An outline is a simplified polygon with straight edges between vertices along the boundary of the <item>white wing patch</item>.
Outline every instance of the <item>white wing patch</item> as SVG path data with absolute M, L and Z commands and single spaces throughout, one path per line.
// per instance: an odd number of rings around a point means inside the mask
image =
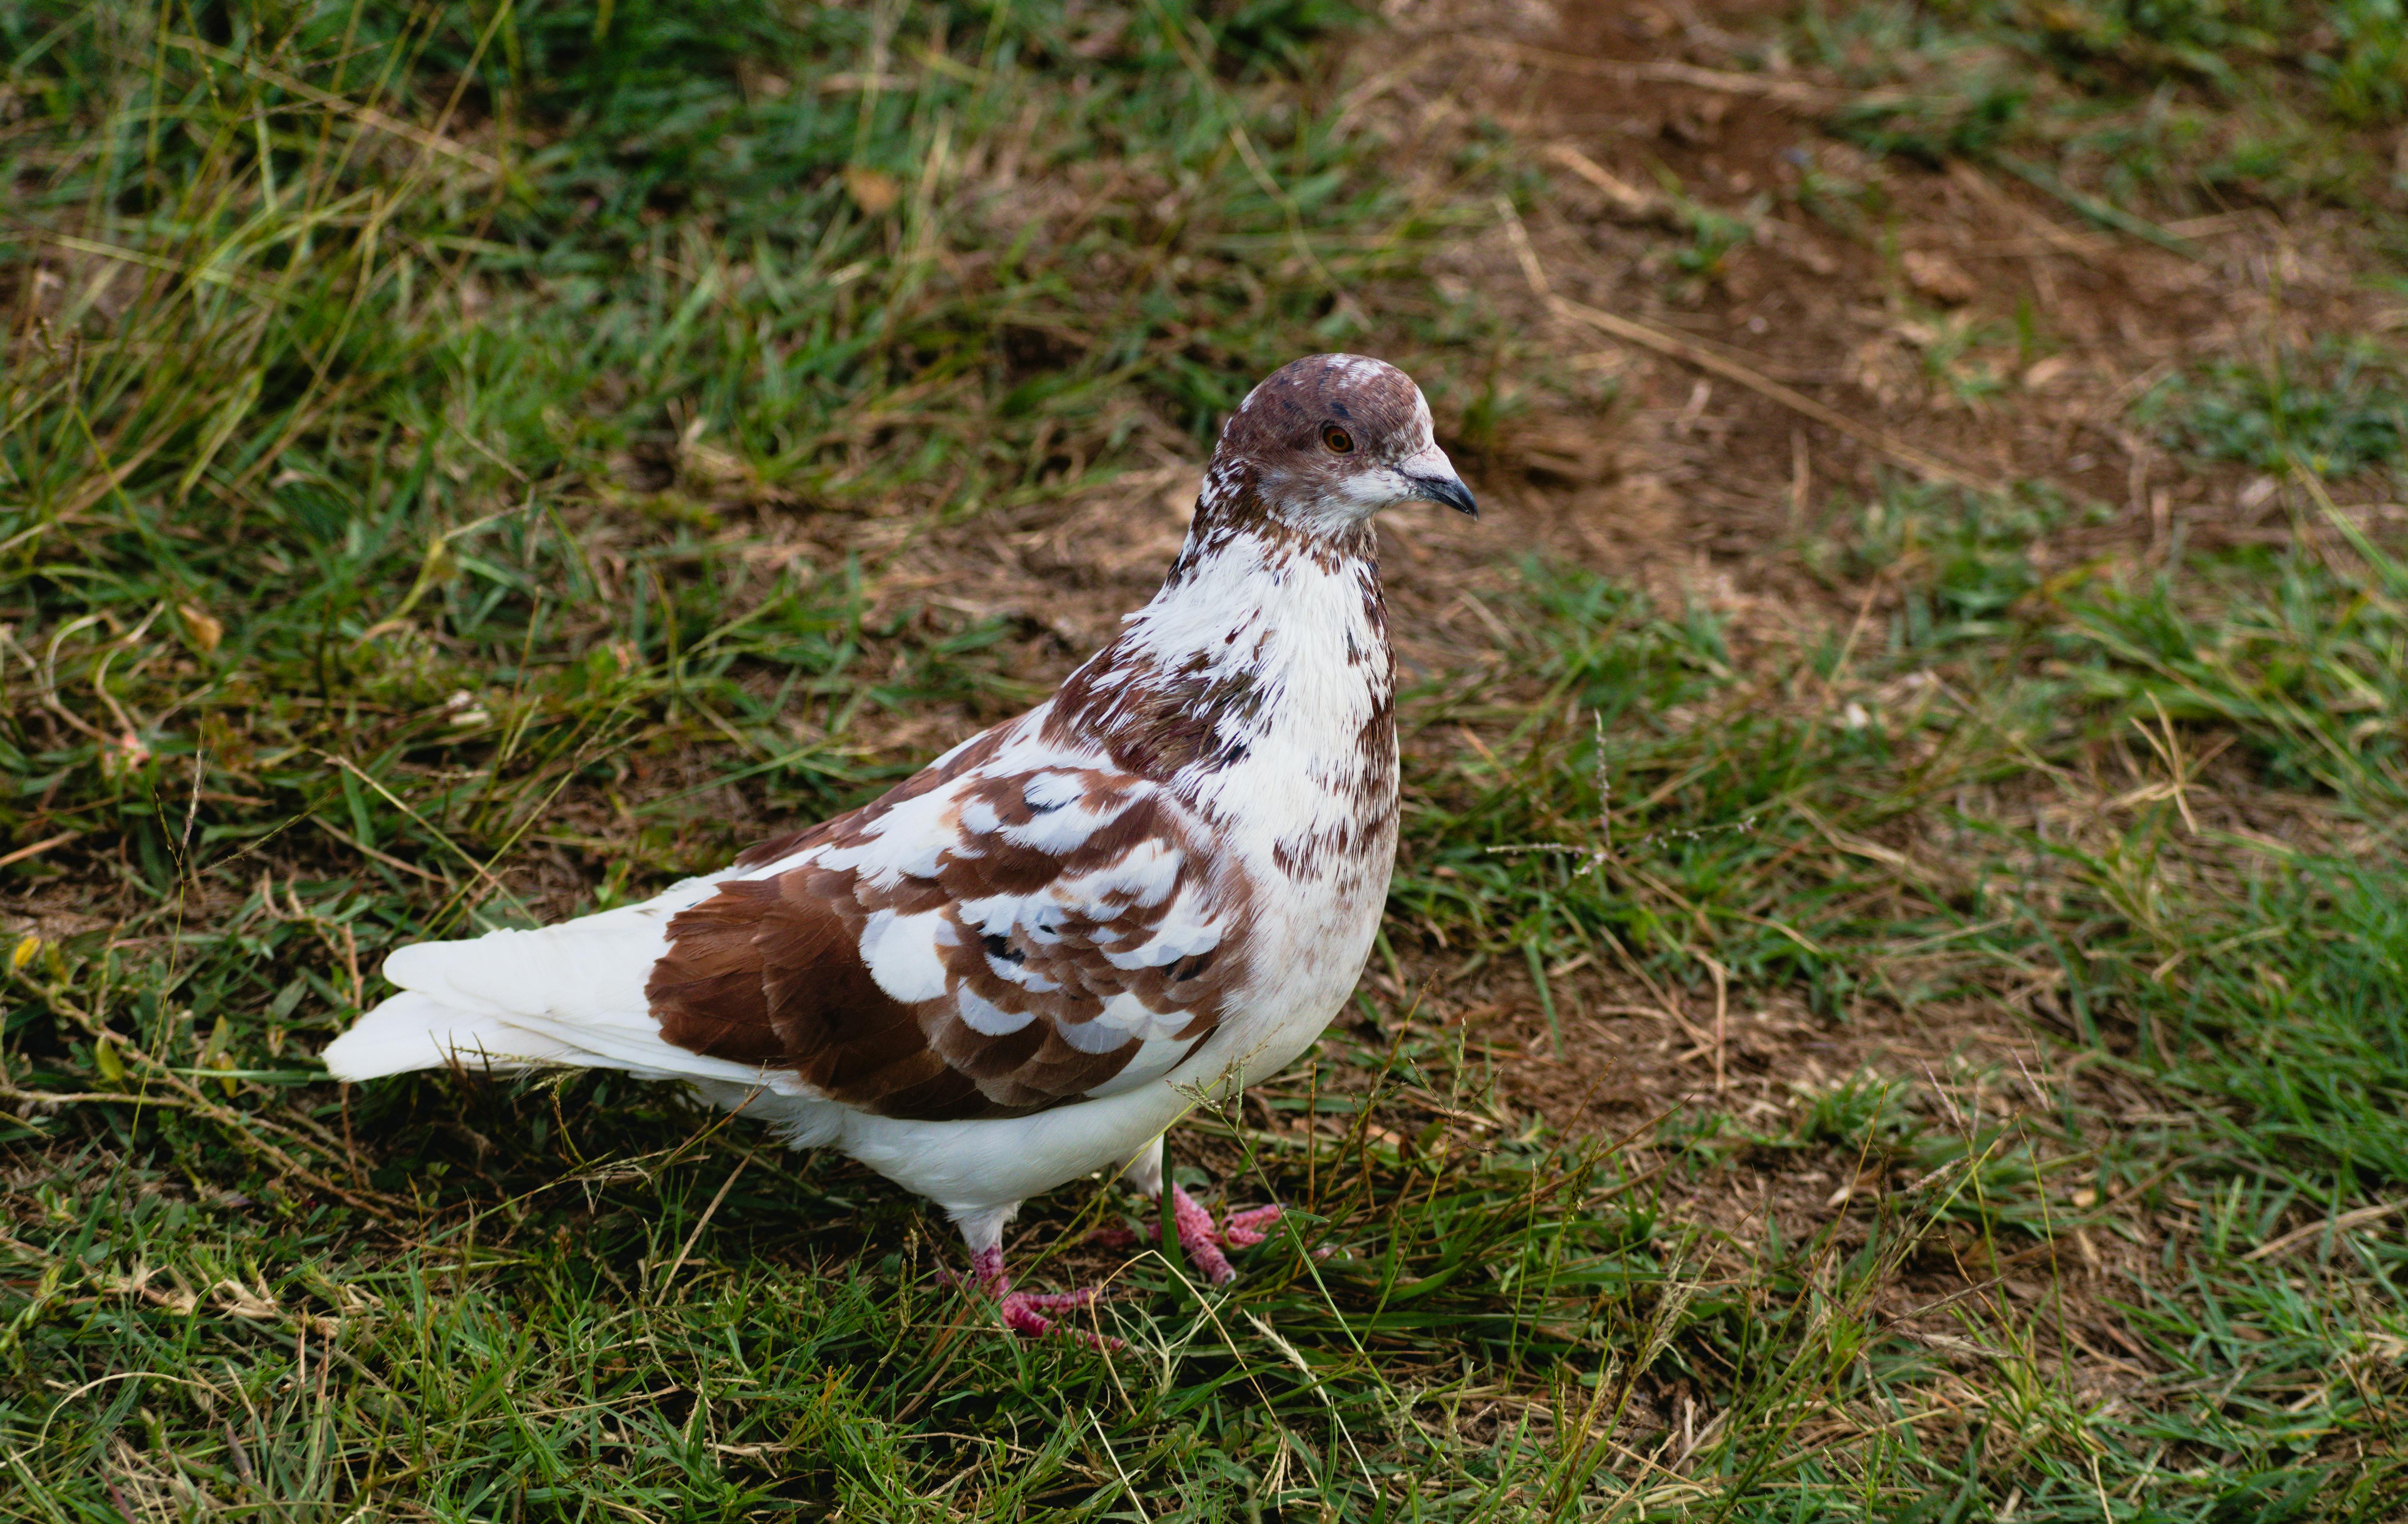
M 937 913 L 903 916 L 891 910 L 873 911 L 860 934 L 859 950 L 863 961 L 881 988 L 892 998 L 908 1005 L 937 999 L 946 993 L 945 966 L 937 946 L 950 928 Z

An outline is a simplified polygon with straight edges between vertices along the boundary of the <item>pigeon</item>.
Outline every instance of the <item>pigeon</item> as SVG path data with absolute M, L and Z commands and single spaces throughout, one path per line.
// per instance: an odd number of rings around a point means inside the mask
M 351 1082 L 422 1069 L 602 1068 L 689 1085 L 709 1101 L 768 1123 L 795 1148 L 833 1147 L 942 1207 L 967 1241 L 973 1276 L 1010 1330 L 1038 1336 L 1096 1293 L 1013 1291 L 1001 1233 L 1025 1199 L 1107 1170 L 1158 1201 L 1165 1131 L 1199 1101 L 1224 1102 L 1311 1046 L 1354 990 L 1382 917 L 1397 850 L 1398 778 L 1390 645 L 1372 521 L 1383 509 L 1419 500 L 1477 517 L 1475 499 L 1436 441 L 1427 401 L 1406 373 L 1375 358 L 1326 353 L 1291 362 L 1254 387 L 1225 424 L 1182 545 L 1156 594 L 1041 705 L 964 740 L 869 804 L 747 849 L 726 869 L 682 881 L 652 899 L 541 927 L 399 947 L 382 969 L 398 992 L 364 1015 L 322 1055 L 331 1076 Z M 1218 1284 L 1235 1276 L 1224 1247 L 1259 1242 L 1276 1205 L 1220 1222 L 1174 1184 L 1169 1214 L 1190 1261 Z

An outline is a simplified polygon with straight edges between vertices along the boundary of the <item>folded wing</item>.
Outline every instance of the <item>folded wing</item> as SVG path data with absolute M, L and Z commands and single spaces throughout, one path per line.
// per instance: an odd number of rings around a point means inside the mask
M 665 1041 L 703 1056 L 795 1072 L 808 1087 L 838 1101 L 891 1116 L 936 1120 L 1015 1114 L 1133 1087 L 1168 1073 L 1211 1032 L 1241 971 L 1247 908 L 1241 875 L 1224 870 L 1194 815 L 1158 786 L 1096 759 L 1013 760 L 1009 749 L 969 748 L 861 811 L 749 855 L 742 864 L 769 870 L 723 883 L 713 897 L 678 913 L 646 990 Z

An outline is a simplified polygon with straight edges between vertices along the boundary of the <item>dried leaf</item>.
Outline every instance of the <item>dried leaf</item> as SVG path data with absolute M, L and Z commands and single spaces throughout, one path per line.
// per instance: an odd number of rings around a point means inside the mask
M 263 1290 L 256 1292 L 236 1280 L 229 1278 L 215 1284 L 210 1293 L 213 1303 L 220 1310 L 236 1316 L 258 1319 L 276 1317 L 282 1314 L 280 1305 Z
M 1944 254 L 1925 251 L 1908 251 L 1900 256 L 1900 266 L 1909 283 L 1921 294 L 1948 305 L 1958 305 L 1971 300 L 1979 290 L 1971 276 Z
M 901 188 L 897 180 L 884 172 L 856 165 L 846 167 L 842 175 L 844 184 L 853 200 L 865 214 L 873 217 L 882 216 L 893 208 L 900 198 Z
M 198 653 L 205 655 L 213 653 L 221 643 L 223 636 L 223 624 L 200 605 L 187 602 L 179 606 L 177 611 L 188 639 Z

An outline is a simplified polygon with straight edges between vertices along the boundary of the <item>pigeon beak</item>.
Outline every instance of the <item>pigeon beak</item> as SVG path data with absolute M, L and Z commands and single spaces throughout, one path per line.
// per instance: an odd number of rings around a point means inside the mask
M 1400 461 L 1397 468 L 1415 497 L 1452 509 L 1474 519 L 1479 517 L 1476 500 L 1456 473 L 1443 451 L 1434 444 Z

